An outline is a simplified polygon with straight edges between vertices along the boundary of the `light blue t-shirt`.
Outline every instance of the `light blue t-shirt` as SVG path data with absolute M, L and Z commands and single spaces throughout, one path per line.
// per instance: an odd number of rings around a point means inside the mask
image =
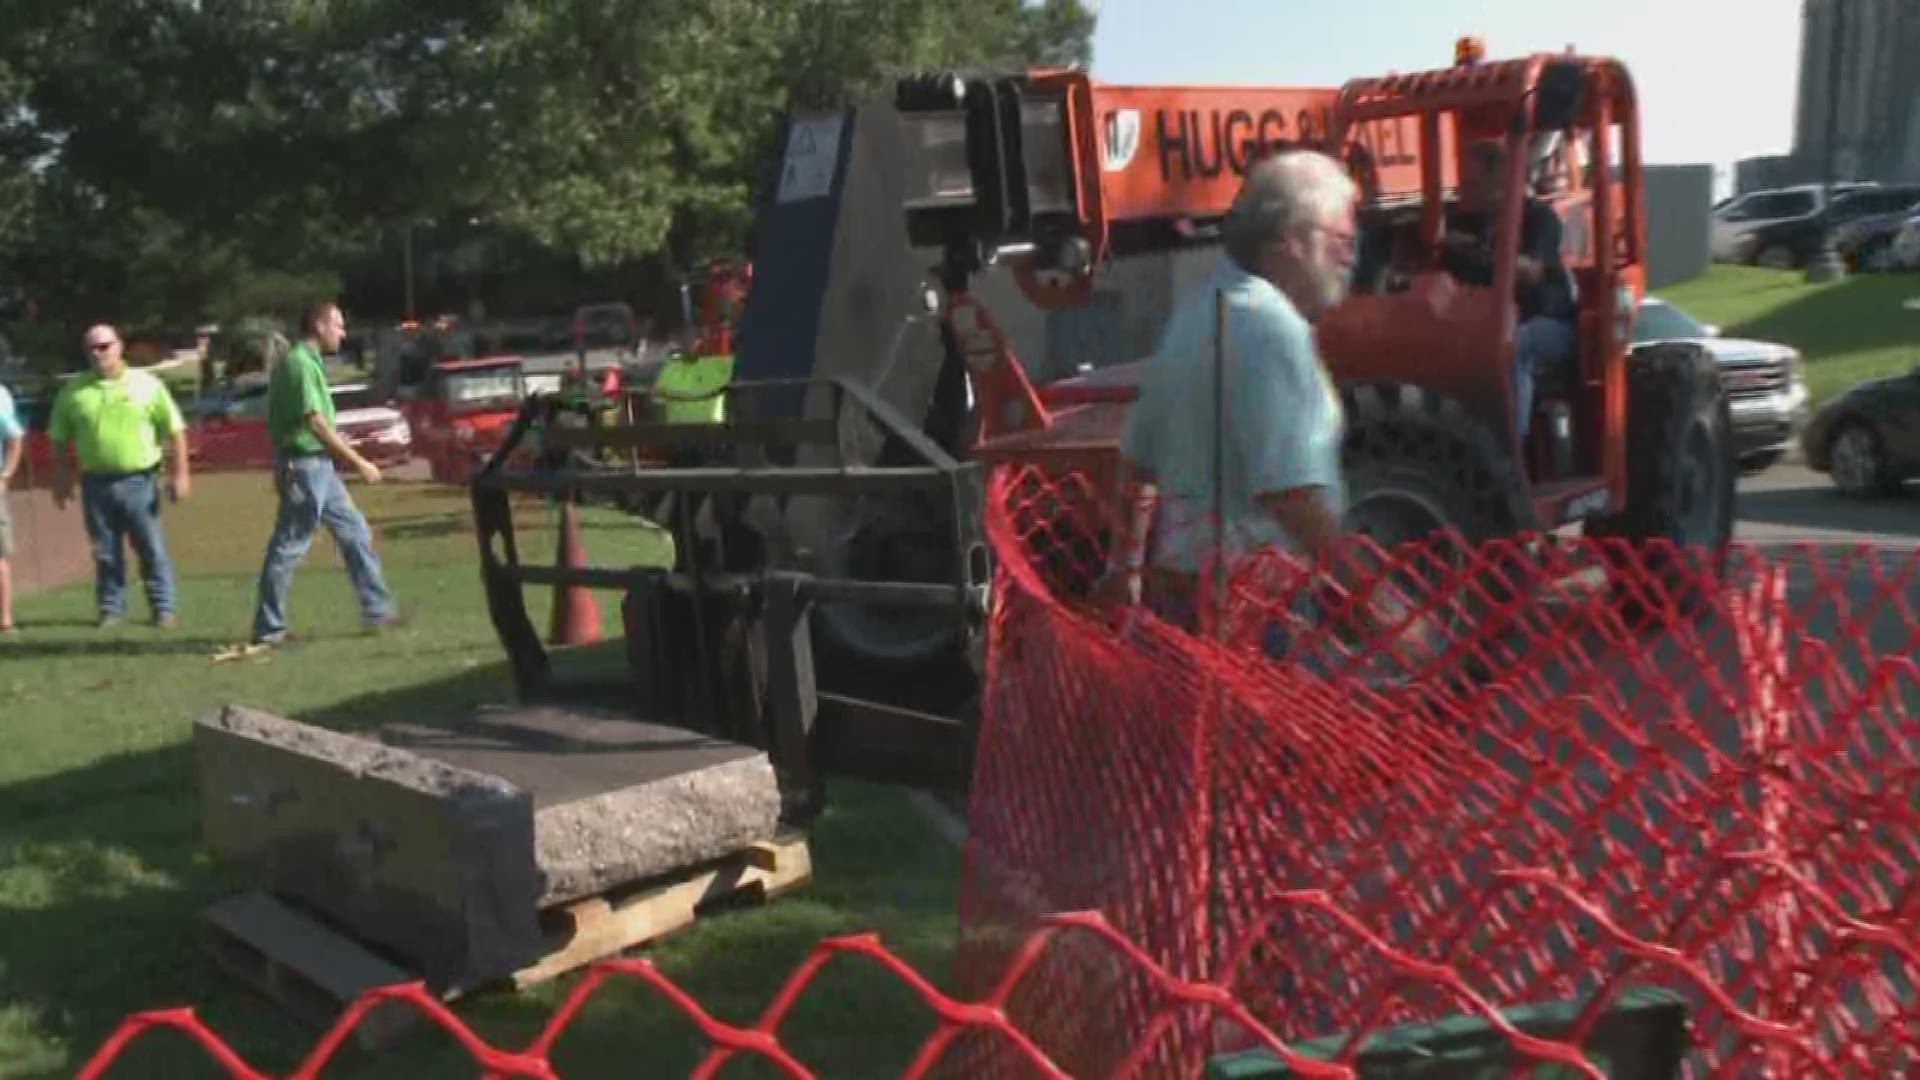
M 1206 519 L 1213 509 L 1216 407 L 1223 421 L 1221 456 L 1225 480 L 1221 511 L 1227 527 L 1223 545 L 1229 560 L 1275 544 L 1291 551 L 1292 545 L 1269 513 L 1255 504 L 1256 495 L 1308 487 L 1322 487 L 1337 512 L 1345 505 L 1339 455 L 1345 424 L 1338 396 L 1318 357 L 1312 328 L 1285 294 L 1266 280 L 1245 271 L 1223 254 L 1208 279 L 1180 300 L 1172 312 L 1159 349 L 1143 365 L 1138 398 L 1130 413 L 1121 448 L 1125 458 L 1153 474 L 1160 493 L 1149 560 L 1154 566 L 1193 572 L 1212 558 L 1213 536 Z M 1222 289 L 1226 295 L 1226 394 L 1223 402 L 1215 401 L 1215 296 Z
M 0 448 L 14 440 L 23 437 L 24 431 L 17 414 L 14 400 L 6 386 L 0 386 Z

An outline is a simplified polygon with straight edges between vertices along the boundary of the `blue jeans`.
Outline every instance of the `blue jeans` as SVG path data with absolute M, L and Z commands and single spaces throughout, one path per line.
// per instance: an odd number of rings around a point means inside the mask
M 253 641 L 278 641 L 287 632 L 286 597 L 295 570 L 309 550 L 314 532 L 324 523 L 340 551 L 365 619 L 374 624 L 394 616 L 394 601 L 385 582 L 380 562 L 373 550 L 370 529 L 327 456 L 295 457 L 276 456 L 274 467 L 275 483 L 279 496 L 279 509 L 258 585 L 258 598 L 253 629 Z
M 1163 621 L 1191 633 L 1199 633 L 1201 612 L 1194 597 L 1172 593 L 1162 593 L 1146 597 L 1143 605 Z M 1261 631 L 1261 650 L 1267 659 L 1277 661 L 1293 660 L 1293 636 L 1284 623 L 1276 619 L 1267 621 Z M 1310 592 L 1296 596 L 1288 609 L 1295 615 L 1310 621 L 1324 619 L 1324 614 Z M 1318 673 L 1325 674 L 1321 666 L 1309 658 L 1309 666 Z
M 1542 368 L 1566 363 L 1573 358 L 1576 346 L 1576 335 L 1572 325 L 1559 319 L 1537 317 L 1521 323 L 1516 332 L 1515 386 L 1518 411 L 1517 429 L 1522 440 L 1528 435 L 1532 413 L 1534 383 Z
M 81 497 L 83 516 L 95 563 L 97 609 L 102 617 L 122 617 L 126 607 L 126 544 L 130 540 L 139 560 L 150 606 L 154 617 L 176 613 L 174 569 L 160 524 L 161 490 L 155 471 L 127 474 L 82 474 Z

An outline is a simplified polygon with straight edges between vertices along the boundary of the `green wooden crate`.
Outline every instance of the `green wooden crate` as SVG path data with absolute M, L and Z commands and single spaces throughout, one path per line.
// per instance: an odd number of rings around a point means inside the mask
M 1444 1020 L 1383 1030 L 1368 1041 L 1357 1061 L 1359 1076 L 1367 1080 L 1506 1080 L 1518 1058 L 1507 1037 L 1477 1015 L 1458 1015 Z M 1584 1045 L 1590 1061 L 1611 1080 L 1670 1080 L 1677 1075 L 1688 1044 L 1688 1015 L 1685 1000 L 1662 988 L 1638 987 L 1621 994 L 1597 1022 Z M 1298 1075 L 1273 1052 L 1263 1049 L 1216 1056 L 1208 1064 L 1205 1080 L 1293 1080 Z M 1514 1027 L 1534 1037 L 1564 1041 L 1584 1003 L 1575 1001 L 1525 1006 L 1503 1011 L 1503 1016 Z M 1346 1037 L 1335 1036 L 1294 1045 L 1300 1056 L 1329 1061 L 1346 1044 Z M 1538 1080 L 1569 1080 L 1582 1074 L 1558 1064 L 1542 1063 L 1531 1074 Z

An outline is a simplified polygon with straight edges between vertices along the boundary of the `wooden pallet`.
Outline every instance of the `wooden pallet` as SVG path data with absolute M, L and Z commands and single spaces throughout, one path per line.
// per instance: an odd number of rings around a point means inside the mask
M 296 1018 L 319 1029 L 329 1028 L 352 1002 L 368 989 L 414 981 L 418 978 L 341 934 L 265 893 L 251 892 L 222 899 L 203 910 L 199 938 L 201 948 L 219 968 L 278 1003 Z M 353 1038 L 365 1049 L 377 1049 L 392 1042 L 422 1019 L 412 1004 L 384 1003 L 371 1010 L 356 1027 Z
M 803 834 L 791 833 L 752 846 L 737 855 L 668 881 L 593 897 L 542 913 L 549 951 L 540 961 L 514 974 L 514 988 L 523 990 L 599 960 L 648 943 L 693 923 L 704 910 L 719 903 L 761 902 L 801 889 L 813 880 L 810 850 Z
M 654 882 L 593 897 L 541 912 L 547 952 L 540 960 L 514 974 L 508 982 L 520 991 L 653 941 L 692 924 L 703 912 L 723 904 L 757 903 L 801 889 L 812 881 L 811 851 L 803 834 L 787 833 L 719 861 Z M 225 898 L 202 911 L 200 941 L 202 948 L 219 967 L 316 1028 L 331 1027 L 343 1010 L 367 989 L 419 980 L 419 976 L 392 963 L 339 931 L 265 893 L 253 892 Z M 360 1047 L 373 1050 L 389 1044 L 424 1019 L 412 1005 L 393 1003 L 371 1010 L 354 1032 Z M 480 988 L 450 988 L 441 995 L 449 1002 Z

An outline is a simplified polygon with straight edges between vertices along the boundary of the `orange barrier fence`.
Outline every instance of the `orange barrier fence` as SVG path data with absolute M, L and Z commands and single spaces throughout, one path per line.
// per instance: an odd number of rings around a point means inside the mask
M 1687 1006 L 1685 1076 L 1897 1076 L 1920 1069 L 1920 822 L 1918 553 L 1737 546 L 1723 562 L 1691 549 L 1525 538 L 1473 545 L 1444 536 L 1386 551 L 1360 543 L 1339 566 L 1300 567 L 1269 551 L 1239 565 L 1198 635 L 1140 607 L 1123 620 L 1082 600 L 1102 571 L 1105 523 L 1082 479 L 1012 469 L 993 477 L 987 524 L 999 563 L 960 903 L 955 995 L 944 995 L 867 936 L 823 941 L 750 1028 L 720 1024 L 643 960 L 602 964 L 576 986 L 536 1042 L 514 1053 L 487 1046 L 416 987 L 376 991 L 343 1017 L 294 1076 L 316 1076 L 374 998 L 404 997 L 454 1034 L 490 1075 L 554 1076 L 545 1053 L 606 977 L 638 978 L 698 1025 L 715 1047 L 695 1075 L 710 1076 L 739 1055 L 761 1057 L 792 1077 L 812 1074 L 780 1046 L 779 1024 L 824 965 L 847 956 L 885 965 L 941 1020 L 906 1076 L 1200 1076 L 1219 1054 L 1264 1048 L 1289 1077 L 1363 1077 L 1358 1055 L 1389 1027 L 1465 1014 L 1486 1020 L 1503 1038 L 1504 1068 L 1547 1063 L 1599 1080 L 1597 1039 L 1610 1009 L 1652 988 Z M 258 1077 L 187 1011 L 132 1016 L 80 1073 L 91 1080 L 155 1025 L 186 1029 L 235 1077 Z M 1573 1017 L 1556 1034 L 1520 1031 L 1510 1009 L 1561 1002 Z
M 1692 1075 L 1901 1075 L 1915 1068 L 1920 848 L 1916 745 L 1920 743 L 1919 554 L 1905 550 L 1734 547 L 1722 564 L 1702 550 L 1579 539 L 1522 538 L 1475 545 L 1444 535 L 1388 551 L 1357 542 L 1339 564 L 1307 568 L 1267 550 L 1235 566 L 1217 614 L 1181 630 L 1182 607 L 1160 598 L 1122 622 L 1082 601 L 1101 575 L 1107 522 L 1084 478 L 1014 469 L 995 477 L 988 522 L 999 565 L 962 904 L 961 992 L 990 987 L 1025 930 L 1047 911 L 1098 910 L 1175 978 L 1221 987 L 1272 1033 L 1291 1041 L 1436 1018 L 1478 1002 L 1585 1001 L 1595 1015 L 1627 986 L 1665 987 L 1689 1000 L 1694 1019 Z M 1148 1063 L 1155 1075 L 1195 1075 L 1204 1059 L 1245 1039 L 1230 1026 L 1167 1012 L 1161 992 L 1128 970 L 1065 952 L 1035 969 L 1007 1005 L 1012 1021 L 1073 1076 L 1107 1076 L 1135 1061 L 1146 1033 L 1166 1025 Z M 1002 1048 L 987 1047 L 969 1075 L 1019 1075 Z M 1395 963 L 1368 962 L 1372 934 Z

